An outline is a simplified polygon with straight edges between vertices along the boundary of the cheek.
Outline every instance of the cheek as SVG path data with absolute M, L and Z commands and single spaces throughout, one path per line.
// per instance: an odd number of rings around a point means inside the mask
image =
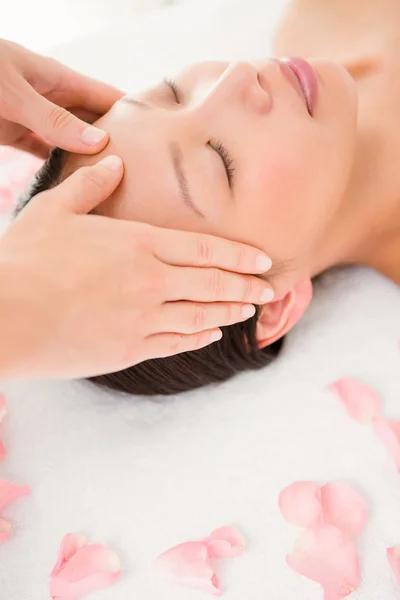
M 271 246 L 280 256 L 291 257 L 307 251 L 324 228 L 331 215 L 330 206 L 330 182 L 329 169 L 309 143 L 308 150 L 292 144 L 292 148 L 283 149 L 272 154 L 270 159 L 256 168 L 249 169 L 241 195 L 243 199 L 243 207 L 241 218 Z

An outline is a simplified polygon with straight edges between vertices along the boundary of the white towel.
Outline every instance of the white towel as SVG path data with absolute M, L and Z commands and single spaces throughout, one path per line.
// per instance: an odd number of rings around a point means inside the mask
M 322 600 L 320 587 L 289 570 L 284 561 L 299 531 L 283 520 L 276 505 L 280 489 L 295 480 L 344 481 L 351 483 L 365 498 L 371 511 L 367 528 L 357 543 L 361 557 L 362 585 L 353 600 L 394 600 L 400 596 L 386 559 L 385 549 L 400 542 L 400 480 L 393 463 L 370 429 L 351 421 L 335 397 L 325 387 L 342 376 L 355 377 L 375 387 L 381 395 L 385 415 L 400 418 L 400 288 L 376 274 L 362 269 L 350 269 L 330 274 L 321 281 L 310 309 L 288 339 L 284 352 L 274 365 L 259 372 L 243 374 L 222 386 L 156 402 L 102 392 L 86 383 L 38 382 L 4 383 L 1 387 L 9 402 L 9 415 L 2 428 L 9 458 L 0 467 L 0 475 L 31 486 L 34 495 L 11 506 L 6 515 L 16 526 L 15 536 L 0 548 L 0 595 L 3 600 L 48 600 L 48 580 L 63 534 L 83 530 L 92 542 L 105 543 L 118 552 L 123 564 L 123 576 L 116 586 L 92 596 L 99 600 L 201 600 L 205 594 L 160 583 L 151 567 L 157 555 L 179 542 L 200 539 L 221 525 L 236 525 L 249 542 L 243 557 L 226 561 L 218 572 L 226 600 Z M 145 84 L 170 64 L 174 65 L 197 56 L 257 56 L 268 55 L 272 20 L 278 14 L 265 1 L 211 3 L 195 18 L 182 6 L 132 26 L 132 34 L 116 35 L 105 51 L 103 37 L 89 54 L 89 44 L 84 42 L 57 52 L 71 63 L 128 87 Z M 115 62 L 124 45 L 123 64 Z

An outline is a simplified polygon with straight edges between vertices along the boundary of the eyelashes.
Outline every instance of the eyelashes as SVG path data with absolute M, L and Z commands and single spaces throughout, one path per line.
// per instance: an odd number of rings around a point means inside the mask
M 235 170 L 233 160 L 229 152 L 226 148 L 221 141 L 210 141 L 208 144 L 214 151 L 218 153 L 222 160 L 224 165 L 229 186 L 231 189 L 233 186 L 234 178 L 234 174 Z M 170 88 L 174 95 L 175 102 L 178 104 L 182 104 L 183 95 L 182 91 L 175 80 L 167 78 L 165 78 L 164 83 Z
M 221 141 L 210 141 L 209 144 L 211 148 L 219 154 L 224 164 L 229 185 L 231 189 L 233 186 L 234 174 L 235 170 L 232 158 L 228 151 Z
M 177 104 L 181 104 L 180 98 L 182 97 L 181 91 L 175 80 L 167 78 L 166 79 L 165 77 L 164 82 L 172 91 L 174 95 L 174 98 Z

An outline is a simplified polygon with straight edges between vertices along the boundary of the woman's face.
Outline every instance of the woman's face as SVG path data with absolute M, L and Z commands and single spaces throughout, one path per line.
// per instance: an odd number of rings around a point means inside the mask
M 125 174 L 123 183 L 114 195 L 100 206 L 98 212 L 115 217 L 140 221 L 164 227 L 205 232 L 250 243 L 266 251 L 275 262 L 292 261 L 293 268 L 305 271 L 312 255 L 316 252 L 341 202 L 348 182 L 354 156 L 356 119 L 356 95 L 354 82 L 342 67 L 320 60 L 310 61 L 318 76 L 318 99 L 312 117 L 308 111 L 304 99 L 284 74 L 277 60 L 255 63 L 202 63 L 189 67 L 178 75 L 172 85 L 163 82 L 132 99 L 126 98 L 116 104 L 98 123 L 110 133 L 111 141 L 104 154 L 116 153 L 125 160 Z M 93 161 L 93 157 L 74 157 L 77 163 Z

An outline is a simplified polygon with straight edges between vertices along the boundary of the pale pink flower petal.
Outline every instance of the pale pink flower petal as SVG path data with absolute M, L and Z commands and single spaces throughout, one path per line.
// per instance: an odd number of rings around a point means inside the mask
M 366 525 L 368 511 L 367 506 L 363 498 L 348 485 L 344 483 L 327 483 L 321 489 L 321 499 L 323 515 L 323 521 L 338 528 L 343 534 L 351 538 L 357 537 L 362 531 Z
M 5 459 L 6 453 L 5 447 L 2 441 L 0 439 L 0 462 Z
M 239 556 L 242 554 L 245 546 L 245 540 L 234 527 L 223 527 L 213 531 L 210 536 L 204 539 L 203 541 L 207 546 L 208 556 L 210 559 L 217 558 L 227 558 Z
M 53 599 L 64 600 L 77 600 L 83 596 L 97 590 L 103 589 L 115 583 L 119 578 L 121 574 L 121 566 L 118 556 L 111 550 L 101 545 L 88 545 L 82 547 L 72 554 L 71 558 L 61 566 L 59 572 L 51 577 L 50 588 L 50 594 Z
M 287 563 L 290 568 L 308 578 L 318 583 L 322 586 L 326 600 L 340 600 L 346 597 L 358 588 L 360 578 L 358 557 L 354 543 L 346 537 L 335 527 L 325 524 L 321 524 L 304 531 L 297 540 L 293 553 L 287 556 Z
M 12 527 L 10 523 L 5 520 L 0 518 L 0 544 L 1 544 L 8 540 L 9 538 L 12 534 Z
M 300 481 L 292 484 L 285 488 L 281 493 L 279 497 L 279 507 L 284 518 L 291 523 L 301 527 L 309 527 L 321 522 L 322 518 L 321 495 L 320 489 L 314 482 Z
M 60 546 L 59 555 L 56 563 L 51 574 L 52 577 L 58 574 L 64 566 L 73 556 L 81 548 L 86 544 L 86 537 L 82 534 L 78 534 L 70 533 L 65 535 L 62 541 Z
M 9 504 L 13 502 L 19 498 L 30 494 L 30 488 L 26 486 L 19 486 L 12 483 L 6 480 L 0 479 L 0 512 Z
M 377 436 L 385 446 L 393 459 L 399 472 L 400 472 L 400 444 L 398 434 L 399 426 L 398 422 L 378 418 L 373 420 L 373 427 L 374 431 Z
M 156 565 L 163 578 L 169 582 L 193 588 L 215 595 L 221 595 L 216 574 L 211 566 L 206 543 L 202 542 L 187 542 L 179 545 L 165 552 L 157 558 Z
M 387 549 L 387 557 L 390 565 L 394 573 L 398 583 L 400 584 L 400 547 L 398 544 L 397 546 L 390 548 Z
M 362 424 L 367 424 L 380 415 L 380 400 L 377 392 L 370 387 L 356 380 L 349 378 L 342 378 L 330 386 L 329 389 L 335 392 L 339 397 L 350 417 Z

